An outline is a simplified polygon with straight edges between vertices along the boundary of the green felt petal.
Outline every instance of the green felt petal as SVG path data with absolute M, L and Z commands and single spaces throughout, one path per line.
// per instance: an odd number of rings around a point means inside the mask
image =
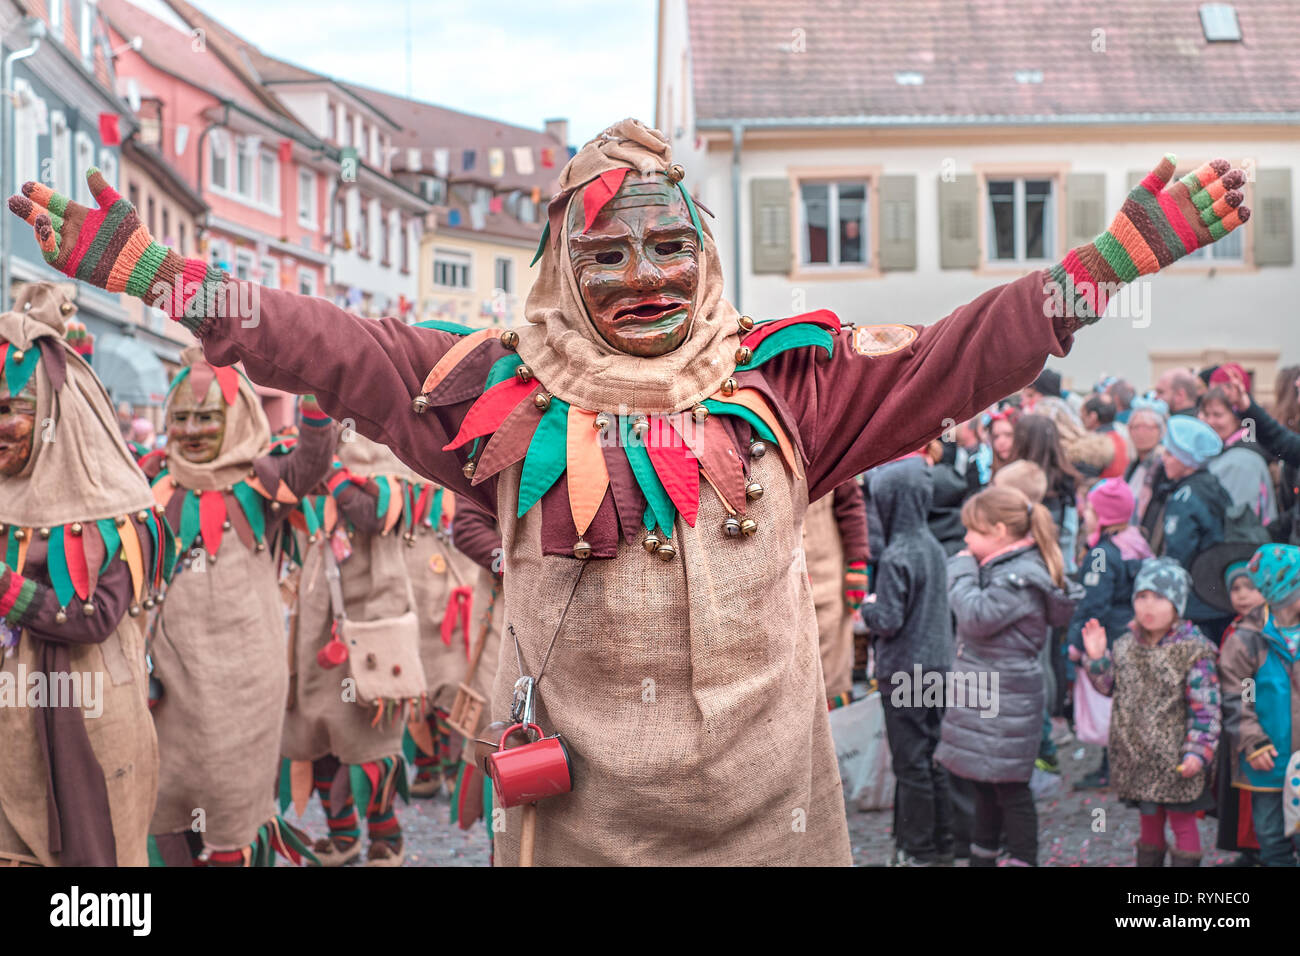
M 812 323 L 798 323 L 781 329 L 766 337 L 754 352 L 750 362 L 736 367 L 739 371 L 755 368 L 779 354 L 791 349 L 808 346 L 816 346 L 825 350 L 828 358 L 833 354 L 834 339 L 829 331 Z
M 164 557 L 163 574 L 164 580 L 169 580 L 172 574 L 179 555 L 176 539 L 169 525 L 164 519 L 161 523 L 163 528 L 165 553 Z
M 280 811 L 284 812 L 292 802 L 291 765 L 291 761 L 287 758 L 283 758 L 280 766 L 278 799 Z
M 242 481 L 235 484 L 233 488 L 233 493 L 252 531 L 257 542 L 263 541 L 265 536 L 265 515 L 263 503 L 265 499 L 246 483 Z
M 760 417 L 745 406 L 727 403 L 716 399 L 705 399 L 702 404 L 713 414 L 730 415 L 742 418 L 746 420 L 759 438 L 771 444 L 776 444 L 778 440 L 767 425 Z
M 305 521 L 307 532 L 309 536 L 314 535 L 320 530 L 321 524 L 320 520 L 313 506 L 313 502 L 310 498 L 306 498 L 302 501 L 300 509 Z
M 168 389 L 167 396 L 169 397 L 181 383 L 187 379 L 191 370 L 191 366 L 186 366 L 180 371 L 172 382 Z
M 200 530 L 200 497 L 194 490 L 187 490 L 183 502 L 179 542 L 182 548 L 187 549 L 191 547 Z
M 7 533 L 7 539 L 5 564 L 12 569 L 17 563 L 18 550 L 20 543 L 15 534 L 17 528 L 14 526 L 9 526 Z
M 409 761 L 414 761 L 417 754 L 417 746 L 409 731 L 409 727 L 405 727 L 403 732 L 402 745 L 402 751 L 405 758 Z
M 567 455 L 567 427 L 569 404 L 553 396 L 548 407 L 532 436 L 521 474 L 517 515 L 521 517 L 551 488 L 565 470 Z
M 40 349 L 34 344 L 24 352 L 23 361 L 20 363 L 13 360 L 17 349 L 12 347 L 6 351 L 3 371 L 10 395 L 17 395 L 28 383 L 35 371 L 40 357 Z
M 374 476 L 373 479 L 378 488 L 378 494 L 376 510 L 377 517 L 382 518 L 386 516 L 391 495 L 391 491 L 388 480 L 385 476 Z
M 550 237 L 550 224 L 548 219 L 540 239 L 535 255 L 530 263 L 530 267 L 536 264 L 543 254 L 547 243 Z
M 371 788 L 369 780 L 362 767 L 354 764 L 348 767 L 351 789 L 357 814 L 362 818 L 367 816 L 371 795 Z
M 443 320 L 433 319 L 414 323 L 414 327 L 431 329 L 444 331 L 459 335 L 467 335 L 474 331 L 474 329 L 458 323 Z
M 402 482 L 399 484 L 402 500 L 402 526 L 409 529 L 413 529 L 413 509 L 411 499 L 411 489 L 408 483 Z
M 692 223 L 695 229 L 701 250 L 704 244 L 703 231 L 696 207 L 689 192 L 685 187 L 683 182 L 679 181 L 677 184 L 679 191 L 683 197 L 688 209 Z
M 398 757 L 395 772 L 397 774 L 396 783 L 396 794 L 403 799 L 404 804 L 410 804 L 409 782 L 406 765 L 402 758 Z
M 433 528 L 437 529 L 441 527 L 441 520 L 444 504 L 444 489 L 439 488 L 434 492 L 430 511 L 429 520 Z
M 100 519 L 96 523 L 105 547 L 105 554 L 102 566 L 99 573 L 104 574 L 120 550 L 120 536 L 115 521 L 111 519 Z
M 64 548 L 63 529 L 60 525 L 50 529 L 50 536 L 47 541 L 47 572 L 59 603 L 61 607 L 67 606 L 75 594 L 75 590 L 69 575 Z
M 644 444 L 632 438 L 630 417 L 618 415 L 621 442 L 630 466 L 654 516 L 654 521 L 645 520 L 646 527 L 652 527 L 656 524 L 663 528 L 672 528 L 675 517 L 675 508 L 656 472 Z

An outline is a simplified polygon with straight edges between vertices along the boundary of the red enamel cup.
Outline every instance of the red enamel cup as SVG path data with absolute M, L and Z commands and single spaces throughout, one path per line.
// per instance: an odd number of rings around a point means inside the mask
M 501 735 L 498 751 L 489 755 L 486 762 L 494 785 L 494 801 L 503 807 L 512 807 L 571 792 L 573 785 L 571 761 L 566 748 L 559 736 L 541 737 L 542 729 L 533 723 L 526 727 L 535 730 L 541 739 L 506 750 L 505 743 L 511 733 L 526 726 L 522 724 L 514 724 Z

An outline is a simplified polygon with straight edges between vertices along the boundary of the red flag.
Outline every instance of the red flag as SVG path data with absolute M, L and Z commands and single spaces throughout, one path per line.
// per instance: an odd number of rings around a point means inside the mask
M 554 150 L 551 148 L 541 148 L 541 163 L 544 168 L 552 168 L 554 165 Z
M 503 197 L 499 196 L 492 196 L 489 201 L 489 211 L 492 213 L 501 213 L 503 210 Z
M 288 139 L 282 139 L 279 144 L 279 160 L 282 164 L 286 164 L 291 161 L 292 151 L 292 141 Z
M 119 117 L 116 113 L 102 112 L 99 115 L 99 129 L 101 144 L 107 147 L 120 145 L 121 139 L 119 128 Z

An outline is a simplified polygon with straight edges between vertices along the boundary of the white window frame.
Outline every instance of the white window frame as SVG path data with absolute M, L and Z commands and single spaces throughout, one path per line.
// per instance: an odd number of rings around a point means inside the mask
M 280 289 L 280 259 L 267 256 L 260 259 L 260 266 L 262 273 L 262 279 L 261 284 L 267 288 Z
M 249 148 L 247 140 L 241 139 L 235 143 L 234 179 L 232 190 L 236 196 L 251 204 L 257 201 L 256 181 L 257 171 L 256 157 Z M 246 162 L 247 176 L 241 176 Z
M 261 205 L 279 210 L 280 204 L 280 165 L 278 155 L 272 150 L 262 149 L 258 155 L 257 178 L 258 182 L 257 200 Z M 270 174 L 269 190 L 267 180 L 268 169 Z
M 410 253 L 412 241 L 412 226 L 408 224 L 403 224 L 399 218 L 398 228 L 399 242 L 400 246 L 398 268 L 402 273 L 410 273 Z
M 432 280 L 434 285 L 439 288 L 453 290 L 469 290 L 473 288 L 473 257 L 471 253 L 461 250 L 435 247 L 432 259 Z M 463 284 L 454 284 L 439 281 L 439 265 L 448 266 L 455 269 L 463 268 L 465 279 Z
M 50 112 L 51 148 L 51 164 L 52 178 L 51 187 L 59 192 L 70 195 L 72 180 L 76 176 L 71 165 L 71 134 L 64 112 L 55 110 Z
M 258 259 L 250 249 L 238 248 L 235 252 L 234 261 L 232 265 L 233 273 L 236 278 L 243 280 L 250 280 Z
M 63 10 L 64 0 L 50 0 L 49 7 L 49 35 L 57 41 L 62 42 Z
M 231 156 L 232 138 L 223 131 L 217 130 L 213 134 L 210 140 L 209 161 L 209 187 L 215 191 L 225 194 L 232 192 L 230 185 L 232 169 Z M 217 176 L 217 160 L 222 162 L 222 176 L 219 180 Z
M 1051 264 L 1057 260 L 1056 252 L 1060 188 L 1057 177 L 1051 174 L 1009 174 L 985 173 L 984 178 L 984 192 L 986 231 L 985 263 L 990 266 Z M 1015 258 L 1000 258 L 993 256 L 996 249 L 996 228 L 992 205 L 993 201 L 989 186 L 992 182 L 1013 182 L 1014 230 Z M 1050 186 L 1045 211 L 1043 234 L 1043 257 L 1028 258 L 1025 253 L 1026 239 L 1026 201 L 1025 184 L 1027 180 L 1047 181 Z
M 28 102 L 23 108 L 14 110 L 14 165 L 15 183 L 19 185 L 28 181 L 40 181 L 41 168 L 37 119 L 36 96 L 30 84 L 19 78 L 14 79 L 14 91 Z
M 317 175 L 314 170 L 304 167 L 299 167 L 298 174 L 298 221 L 300 225 L 314 229 L 318 228 L 317 197 Z M 306 209 L 304 209 L 304 197 L 306 201 Z
M 372 234 L 373 218 L 370 213 L 370 201 L 364 197 L 359 195 L 358 216 L 357 222 L 356 237 L 354 248 L 358 255 L 367 257 L 372 255 Z
M 89 0 L 82 0 L 81 9 L 81 16 L 79 26 L 79 40 L 81 61 L 88 67 L 93 64 L 93 19 L 96 8 Z
M 498 255 L 494 257 L 493 270 L 493 293 L 500 292 L 506 295 L 513 295 L 515 290 L 514 261 L 511 257 Z M 504 283 L 497 281 L 501 278 L 503 264 L 505 268 L 505 277 L 508 281 Z
M 798 179 L 796 197 L 798 221 L 799 269 L 811 271 L 861 271 L 872 267 L 871 222 L 872 179 L 869 175 L 861 178 L 823 179 L 812 177 Z M 860 261 L 840 262 L 839 196 L 840 186 L 851 186 L 862 185 L 864 189 L 862 223 L 862 257 Z M 808 238 L 806 208 L 802 190 L 805 185 L 823 185 L 827 187 L 828 214 L 827 241 L 827 262 L 812 262 Z
M 98 166 L 104 179 L 108 184 L 116 189 L 118 185 L 118 158 L 110 149 L 104 147 L 100 149 Z
M 74 176 L 76 191 L 75 200 L 82 205 L 94 207 L 95 203 L 83 171 L 94 165 L 95 145 L 90 135 L 83 130 L 78 130 L 74 136 L 74 167 L 79 173 Z
M 300 267 L 298 271 L 298 290 L 300 294 L 314 296 L 318 295 L 318 289 L 317 276 L 315 271 L 305 268 Z

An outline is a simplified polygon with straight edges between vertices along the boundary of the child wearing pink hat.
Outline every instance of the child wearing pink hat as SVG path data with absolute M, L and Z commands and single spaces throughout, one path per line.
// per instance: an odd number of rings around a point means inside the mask
M 1076 606 L 1068 630 L 1069 655 L 1072 661 L 1078 662 L 1084 657 L 1083 628 L 1090 619 L 1097 619 L 1105 630 L 1108 648 L 1125 632 L 1132 617 L 1133 584 L 1143 560 L 1153 556 L 1150 548 L 1139 530 L 1131 524 L 1135 503 L 1133 491 L 1121 478 L 1102 479 L 1087 492 L 1083 512 L 1084 524 L 1089 550 L 1081 562 L 1080 579 L 1084 587 L 1085 596 Z M 1108 754 L 1104 748 L 1100 768 L 1076 782 L 1075 789 L 1102 789 L 1109 786 L 1109 767 Z

